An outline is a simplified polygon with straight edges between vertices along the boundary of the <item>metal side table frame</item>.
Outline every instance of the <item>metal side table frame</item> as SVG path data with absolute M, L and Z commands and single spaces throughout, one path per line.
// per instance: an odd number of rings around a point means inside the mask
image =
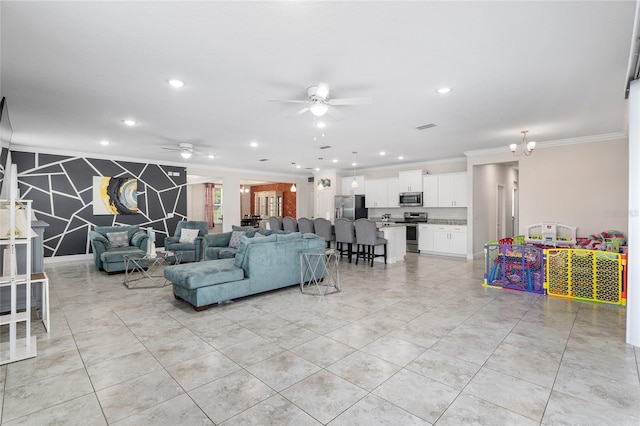
M 324 251 L 304 252 L 300 252 L 301 274 L 300 284 L 301 288 L 301 293 L 322 296 L 328 294 L 340 292 L 339 261 L 339 257 L 335 249 L 329 249 Z
M 165 278 L 162 276 L 153 276 L 154 271 L 161 266 L 176 265 L 180 263 L 182 258 L 182 252 L 158 252 L 154 258 L 148 255 L 140 256 L 135 256 L 123 255 L 125 266 L 125 275 L 123 284 L 129 288 L 134 288 L 138 287 L 135 283 L 145 279 L 153 280 L 159 278 Z M 167 284 L 167 280 L 165 280 L 163 286 Z

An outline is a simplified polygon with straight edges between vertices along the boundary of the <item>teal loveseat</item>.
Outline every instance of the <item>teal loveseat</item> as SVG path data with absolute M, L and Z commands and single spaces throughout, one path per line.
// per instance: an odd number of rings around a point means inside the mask
M 94 257 L 94 261 L 97 268 L 110 274 L 126 270 L 123 255 L 133 255 L 141 257 L 147 252 L 148 236 L 146 232 L 137 226 L 96 226 L 89 234 Z M 114 246 L 114 240 L 110 241 L 110 233 L 112 237 L 116 234 L 126 232 L 126 239 L 123 245 Z
M 175 297 L 186 301 L 194 306 L 196 310 L 203 310 L 212 304 L 301 283 L 300 253 L 306 251 L 325 252 L 325 240 L 314 234 L 302 234 L 297 232 L 288 234 L 274 234 L 267 236 L 250 238 L 243 236 L 237 252 L 234 258 L 210 260 L 197 263 L 169 266 L 164 269 L 164 277 L 172 283 Z
M 203 244 L 204 260 L 214 260 L 219 259 L 234 258 L 238 250 L 238 246 L 232 243 L 232 237 L 235 231 L 250 238 L 254 237 L 256 233 L 266 236 L 273 234 L 274 231 L 264 228 L 256 228 L 248 226 L 245 227 L 232 225 L 232 231 L 215 234 L 209 234 L 204 236 Z M 285 231 L 277 231 L 281 233 Z

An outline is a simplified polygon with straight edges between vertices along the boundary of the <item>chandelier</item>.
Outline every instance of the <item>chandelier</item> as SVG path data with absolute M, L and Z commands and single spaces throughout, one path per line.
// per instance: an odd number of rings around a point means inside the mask
M 520 132 L 523 134 L 523 139 L 521 143 L 522 147 L 522 151 L 519 153 L 517 152 L 518 146 L 515 142 L 509 145 L 510 150 L 514 156 L 518 156 L 522 154 L 526 156 L 531 155 L 536 145 L 536 141 L 527 141 L 527 136 L 528 130 L 524 130 Z

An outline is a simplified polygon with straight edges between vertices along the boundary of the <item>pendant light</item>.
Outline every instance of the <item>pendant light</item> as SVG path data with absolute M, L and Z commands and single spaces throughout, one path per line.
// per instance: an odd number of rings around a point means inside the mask
M 296 163 L 294 162 L 292 162 L 293 171 L 292 172 L 292 182 L 293 182 L 290 188 L 290 192 L 295 193 L 297 192 L 297 188 L 295 182 L 295 173 Z
M 353 168 L 353 179 L 351 183 L 351 188 L 355 188 L 354 189 L 359 187 L 359 184 L 355 176 L 355 172 L 356 164 L 355 157 L 357 153 L 358 152 L 353 152 L 354 156 L 354 160 L 352 164 Z

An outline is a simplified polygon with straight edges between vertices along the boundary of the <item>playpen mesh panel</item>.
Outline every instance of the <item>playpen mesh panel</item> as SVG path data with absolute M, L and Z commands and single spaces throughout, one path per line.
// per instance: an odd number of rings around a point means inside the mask
M 485 268 L 484 285 L 488 287 L 496 287 L 544 294 L 544 280 L 543 251 L 536 247 L 510 244 L 490 244 L 485 245 Z
M 622 297 L 623 283 L 623 262 L 620 254 L 594 250 L 572 249 L 545 249 L 546 259 L 546 281 L 547 293 L 550 295 L 590 301 L 624 305 L 626 300 Z

